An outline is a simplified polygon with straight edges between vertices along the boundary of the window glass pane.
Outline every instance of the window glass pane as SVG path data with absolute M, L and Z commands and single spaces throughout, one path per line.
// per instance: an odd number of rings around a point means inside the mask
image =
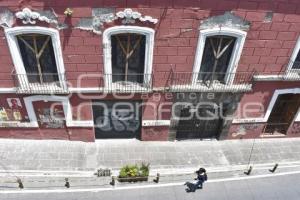
M 295 69 L 300 69 L 300 51 L 299 51 L 297 56 L 293 64 L 292 68 Z
M 198 77 L 199 80 L 207 81 L 208 80 L 215 80 L 224 81 L 224 78 L 228 68 L 230 60 L 231 60 L 232 52 L 235 44 L 236 38 L 232 37 L 219 35 L 219 36 L 206 37 L 205 47 L 204 50 L 200 69 L 200 73 Z
M 112 64 L 113 82 L 122 81 L 126 81 L 142 83 L 143 81 L 144 66 L 145 60 L 145 39 L 146 39 L 144 35 L 136 34 L 119 34 L 111 36 L 112 54 Z
M 37 82 L 41 83 L 58 81 L 57 67 L 56 65 L 55 56 L 51 36 L 39 34 L 23 34 L 17 36 L 18 43 L 21 55 L 24 65 L 27 76 L 30 83 Z M 36 48 L 35 46 L 36 43 Z M 39 68 L 40 65 L 40 70 Z

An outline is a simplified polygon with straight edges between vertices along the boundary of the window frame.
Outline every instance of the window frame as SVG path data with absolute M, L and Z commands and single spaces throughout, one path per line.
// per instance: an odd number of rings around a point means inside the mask
M 127 26 L 121 25 L 123 26 L 117 26 L 106 29 L 103 33 L 103 43 L 104 51 L 103 55 L 104 59 L 104 75 L 105 75 L 104 79 L 105 87 L 109 87 L 112 83 L 112 60 L 111 62 L 112 57 L 111 48 L 112 48 L 111 43 L 111 36 L 117 34 L 128 33 L 132 33 L 145 35 L 146 39 L 145 50 L 144 74 L 144 82 L 143 80 L 144 85 L 148 85 L 151 81 L 151 77 L 153 65 L 153 58 L 154 42 L 154 38 L 155 32 L 153 29 L 145 27 L 133 26 Z
M 17 39 L 17 35 L 26 34 L 38 34 L 49 35 L 51 38 L 54 52 L 57 70 L 58 75 L 61 89 L 62 88 L 66 88 L 67 86 L 66 82 L 64 78 L 65 69 L 64 65 L 62 52 L 59 33 L 58 30 L 57 30 L 50 28 L 34 26 L 24 26 L 20 27 L 17 27 L 5 29 L 5 33 L 10 51 L 14 66 L 15 66 L 16 74 L 27 74 L 25 68 L 20 51 Z M 18 76 L 18 80 L 26 83 L 25 84 L 25 85 L 29 85 L 30 84 L 28 80 L 27 76 L 23 77 Z
M 232 84 L 234 80 L 234 76 L 230 76 L 229 73 L 235 73 L 237 69 L 245 41 L 247 34 L 247 32 L 240 30 L 229 28 L 225 28 L 221 27 L 223 28 L 215 28 L 202 30 L 201 29 L 199 34 L 197 47 L 195 59 L 193 69 L 192 83 L 194 83 L 194 84 L 198 82 L 198 77 L 201 67 L 202 60 L 206 41 L 207 37 L 220 35 L 224 35 L 234 37 L 236 38 L 236 41 L 234 45 L 233 52 L 231 56 L 229 64 L 227 68 L 226 74 L 224 80 L 226 84 Z
M 293 71 L 300 71 L 300 69 L 293 69 L 293 65 L 297 57 L 298 53 L 300 53 L 300 36 L 299 36 L 296 43 L 295 47 L 289 61 L 288 66 L 286 70 L 288 71 L 286 72 Z

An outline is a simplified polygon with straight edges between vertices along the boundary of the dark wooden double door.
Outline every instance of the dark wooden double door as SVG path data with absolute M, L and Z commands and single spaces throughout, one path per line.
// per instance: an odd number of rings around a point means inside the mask
M 176 128 L 176 139 L 178 140 L 201 139 L 205 139 L 218 138 L 219 136 L 223 121 L 219 114 L 216 115 L 216 113 L 220 113 L 220 107 L 202 106 L 198 108 L 185 108 L 181 110 L 180 119 Z M 188 116 L 193 116 L 189 119 L 187 119 Z
M 300 106 L 300 94 L 281 94 L 283 95 L 279 95 L 275 103 L 268 120 L 266 126 L 264 130 L 264 134 L 286 134 L 290 126 L 293 122 L 298 112 L 298 110 Z
M 140 138 L 141 126 L 141 101 L 117 101 L 109 100 L 105 101 L 95 100 L 93 103 L 93 113 L 95 132 L 95 138 L 98 139 L 121 138 Z

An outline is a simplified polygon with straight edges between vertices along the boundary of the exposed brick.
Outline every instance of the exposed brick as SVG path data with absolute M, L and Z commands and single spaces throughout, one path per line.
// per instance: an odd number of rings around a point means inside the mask
M 273 40 L 269 40 L 265 41 L 265 47 L 272 48 L 281 48 L 283 44 L 283 41 Z
M 296 34 L 297 36 L 296 32 L 279 32 L 278 37 L 277 35 L 277 40 L 295 40 L 296 38 Z
M 270 55 L 271 49 L 269 48 L 255 48 L 253 55 L 256 56 L 266 56 Z
M 178 50 L 178 55 L 195 55 L 195 48 L 193 47 L 179 47 Z
M 276 61 L 277 57 L 273 56 L 263 56 L 261 57 L 260 58 L 259 63 L 262 64 L 272 64 L 276 63 Z
M 173 38 L 169 40 L 169 46 L 174 46 L 178 47 L 185 46 L 189 46 L 189 39 L 183 38 Z
M 174 19 L 175 20 L 172 20 L 170 29 L 171 28 L 193 28 L 193 24 L 194 20 L 192 19 L 183 19 L 179 20 L 181 19 L 178 20 Z
M 142 7 L 150 7 L 150 0 L 126 0 L 126 7 L 130 8 L 139 7 L 139 8 Z
M 285 15 L 280 13 L 274 13 L 273 16 L 272 21 L 275 22 L 282 22 L 284 19 Z
M 260 31 L 250 31 L 247 35 L 247 39 L 257 39 L 259 36 Z
M 246 40 L 245 45 L 243 46 L 248 47 L 265 47 L 265 45 L 266 41 L 264 40 Z
M 296 4 L 288 3 L 284 2 L 286 3 L 279 3 L 278 7 L 277 8 L 277 12 L 282 13 L 295 13 L 296 9 L 297 9 L 297 5 Z
M 98 69 L 97 64 L 78 64 L 77 66 L 77 70 L 80 71 L 92 72 L 93 70 L 94 72 L 98 71 Z
M 260 30 L 258 31 L 270 30 L 271 28 L 271 23 L 257 22 L 253 22 L 251 25 L 251 30 Z
M 158 47 L 157 50 L 157 55 L 177 55 L 177 48 L 175 47 Z
M 252 56 L 254 52 L 254 48 L 243 48 L 242 53 L 242 55 L 247 56 Z
M 83 45 L 83 38 L 81 37 L 71 37 L 69 38 L 63 38 L 62 43 L 66 43 L 65 42 L 69 45 Z
M 272 49 L 271 52 L 271 56 L 287 56 L 289 52 L 289 49 Z
M 238 4 L 239 2 L 235 0 L 227 0 L 225 1 L 219 1 L 219 3 L 217 5 L 216 10 L 225 10 L 223 11 L 233 10 L 237 8 L 238 6 Z
M 247 12 L 246 17 L 247 20 L 252 21 L 258 21 L 260 22 L 264 20 L 265 16 L 265 12 Z
M 259 63 L 260 56 L 242 56 L 241 59 L 240 63 L 241 62 L 243 64 L 255 64 Z
M 265 40 L 272 39 L 276 39 L 278 33 L 273 31 L 261 31 L 259 35 L 259 38 L 262 39 L 267 39 Z
M 87 37 L 89 38 L 84 38 L 84 45 L 96 45 L 101 43 L 102 42 L 100 37 Z
M 67 63 L 85 63 L 85 59 L 83 55 L 68 55 L 67 57 L 66 55 L 64 61 Z
M 187 59 L 187 57 L 185 56 L 168 56 L 168 62 L 171 63 L 175 64 L 180 63 L 178 64 L 182 63 L 186 63 Z
M 238 7 L 243 9 L 250 10 L 256 10 L 258 6 L 258 2 L 243 1 L 240 1 L 239 5 Z
M 96 55 L 85 55 L 86 64 L 87 63 L 102 63 L 102 56 Z
M 283 44 L 282 48 L 293 49 L 295 47 L 296 43 L 296 41 L 284 41 Z
M 264 64 L 251 64 L 250 66 L 249 64 L 248 70 L 249 72 L 254 71 L 260 71 L 258 72 L 263 71 L 264 71 L 266 65 Z
M 277 31 L 288 30 L 290 26 L 290 25 L 289 23 L 279 22 L 274 22 L 273 24 L 272 22 L 271 30 Z
M 168 63 L 168 57 L 166 56 L 154 56 L 154 61 L 152 61 L 156 64 L 164 64 Z
M 80 17 L 90 17 L 92 15 L 92 11 L 91 7 L 84 7 L 80 6 L 82 7 L 74 7 L 72 8 L 73 12 L 72 17 L 76 18 L 78 17 L 82 18 Z
M 155 70 L 162 71 L 170 71 L 168 70 L 172 69 L 172 65 L 174 68 L 174 65 L 170 64 L 155 64 L 154 67 Z
M 290 23 L 289 31 L 291 31 L 300 32 L 300 23 L 292 23 L 291 25 Z
M 300 23 L 300 15 L 292 14 L 287 14 L 289 15 L 285 15 L 284 20 L 286 22 L 291 22 Z
M 276 61 L 276 64 L 279 64 L 284 65 L 288 63 L 289 61 L 289 57 L 278 57 Z

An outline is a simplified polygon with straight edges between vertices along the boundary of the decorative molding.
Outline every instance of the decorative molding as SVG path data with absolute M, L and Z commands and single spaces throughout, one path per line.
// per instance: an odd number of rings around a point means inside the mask
M 247 32 L 235 29 L 224 27 L 220 27 L 222 28 L 213 28 L 204 30 L 200 30 L 199 39 L 198 37 L 198 42 L 193 70 L 193 74 L 192 81 L 194 83 L 196 83 L 198 79 L 198 75 L 200 71 L 202 60 L 204 50 L 205 46 L 206 38 L 210 36 L 223 35 L 231 36 L 236 38 L 235 44 L 232 53 L 230 61 L 228 65 L 227 71 L 227 75 L 225 77 L 225 81 L 228 85 L 229 84 L 233 83 L 234 77 L 235 76 L 230 76 L 230 73 L 235 73 L 239 62 L 245 41 L 247 33 Z
M 57 67 L 57 72 L 60 74 L 64 74 L 65 70 L 61 47 L 59 32 L 56 30 L 52 28 L 48 28 L 36 26 L 25 26 L 23 27 L 19 27 L 9 28 L 5 29 L 5 33 L 12 58 L 17 75 L 18 74 L 26 74 L 26 72 L 22 58 L 19 48 L 16 36 L 20 34 L 33 33 L 37 33 L 51 36 L 52 43 Z M 67 86 L 66 81 L 62 78 L 64 77 L 59 76 L 59 80 L 62 87 L 63 88 L 67 88 Z M 24 79 L 20 80 L 24 86 L 28 86 L 29 84 L 28 80 L 26 78 L 22 78 Z
M 36 24 L 37 19 L 39 21 L 45 22 L 49 24 L 54 24 L 58 30 L 69 28 L 68 27 L 68 25 L 63 23 L 59 23 L 58 21 L 58 17 L 54 11 L 53 10 L 37 11 L 32 11 L 31 9 L 27 8 L 23 8 L 23 10 L 16 13 L 15 14 L 15 15 L 17 19 L 21 19 L 23 24 Z
M 147 85 L 151 82 L 149 74 L 152 74 L 153 57 L 154 45 L 154 36 L 155 32 L 153 29 L 145 27 L 133 26 L 126 26 L 122 25 L 124 26 L 117 26 L 106 29 L 103 33 L 103 38 L 104 54 L 103 52 L 104 60 L 104 73 L 107 74 L 112 74 L 112 63 L 111 58 L 112 60 L 111 51 L 111 35 L 125 33 L 134 33 L 141 34 L 146 36 L 145 55 L 144 74 L 148 74 L 144 79 L 144 84 Z M 112 84 L 112 77 L 108 76 L 105 76 L 105 86 L 111 86 Z
M 123 19 L 122 22 L 124 24 L 131 24 L 135 23 L 135 19 L 136 21 L 137 19 L 143 22 L 148 22 L 146 21 L 156 24 L 158 21 L 158 19 L 153 18 L 150 16 L 146 16 L 142 17 L 142 14 L 129 8 L 127 8 L 123 11 L 119 11 L 121 12 L 116 13 L 117 18 L 119 18 Z
M 250 22 L 243 19 L 242 17 L 235 15 L 231 12 L 226 12 L 222 15 L 214 16 L 202 21 L 200 27 L 200 29 L 207 29 L 224 27 L 242 30 L 249 30 L 250 26 Z

